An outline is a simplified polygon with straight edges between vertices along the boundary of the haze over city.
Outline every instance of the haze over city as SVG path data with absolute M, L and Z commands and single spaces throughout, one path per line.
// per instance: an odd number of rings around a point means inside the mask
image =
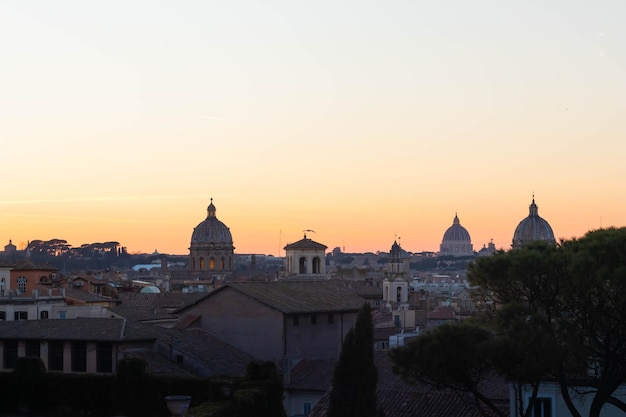
M 396 238 L 408 252 L 437 251 L 443 235 L 457 213 L 477 250 L 492 239 L 497 248 L 509 249 L 515 226 L 525 217 L 534 194 L 540 215 L 552 225 L 556 239 L 578 237 L 595 228 L 626 225 L 626 140 L 626 27 L 622 24 L 626 4 L 619 1 L 438 2 L 321 1 L 308 3 L 283 1 L 175 2 L 158 1 L 98 2 L 62 1 L 1 2 L 0 9 L 1 66 L 0 125 L 1 152 L 0 247 L 10 240 L 19 247 L 34 239 L 64 239 L 74 246 L 91 242 L 118 241 L 132 252 L 187 254 L 193 228 L 205 218 L 212 197 L 220 220 L 231 229 L 236 252 L 282 255 L 282 246 L 300 239 L 307 228 L 316 231 L 308 236 L 332 249 L 336 245 L 348 252 L 387 251 Z

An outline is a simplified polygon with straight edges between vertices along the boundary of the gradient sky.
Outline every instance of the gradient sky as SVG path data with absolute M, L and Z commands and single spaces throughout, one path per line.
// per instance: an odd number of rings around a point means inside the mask
M 492 239 L 497 248 L 509 249 L 516 224 L 527 216 L 533 192 L 541 214 L 552 226 L 556 237 L 568 239 L 601 227 L 626 225 L 626 4 L 622 1 L 317 1 L 14 1 L 0 2 L 0 247 L 12 240 L 20 249 L 30 240 L 66 239 L 71 245 L 115 240 L 134 252 L 187 254 L 193 228 L 206 217 L 206 208 L 213 197 L 219 219 L 231 228 L 237 253 L 281 254 L 283 245 L 301 239 L 304 229 L 316 230 L 308 236 L 332 249 L 338 245 L 348 252 L 388 251 L 396 237 L 406 251 L 436 251 L 456 212 L 477 250 Z

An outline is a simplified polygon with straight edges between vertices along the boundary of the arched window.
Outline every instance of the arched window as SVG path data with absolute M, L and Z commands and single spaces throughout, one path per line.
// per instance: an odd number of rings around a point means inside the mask
M 399 285 L 397 288 L 397 302 L 401 302 L 402 300 L 402 289 Z
M 215 268 L 215 260 L 212 256 L 209 261 L 209 268 L 210 270 L 214 270 Z
M 314 274 L 318 274 L 321 272 L 320 267 L 320 258 L 318 257 L 314 257 L 312 261 L 312 271 Z
M 206 265 L 205 260 L 202 256 L 200 259 L 200 268 L 198 269 L 202 270 L 205 270 Z
M 196 268 L 195 262 L 195 258 L 191 258 L 191 269 L 193 272 Z
M 22 292 L 22 294 L 26 292 L 26 288 L 27 280 L 25 277 L 21 276 L 17 278 L 18 289 L 21 294 Z
M 304 274 L 308 271 L 306 270 L 307 264 L 306 260 L 307 261 L 305 257 L 301 257 L 299 260 L 299 274 Z
M 225 269 L 225 261 L 224 257 L 221 257 L 220 260 L 220 268 L 218 269 L 223 270 Z

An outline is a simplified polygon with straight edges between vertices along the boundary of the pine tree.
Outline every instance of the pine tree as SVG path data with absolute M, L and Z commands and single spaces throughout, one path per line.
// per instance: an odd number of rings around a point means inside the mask
M 373 323 L 369 304 L 364 303 L 357 317 L 355 327 L 347 332 L 339 359 L 334 370 L 333 385 L 330 395 L 327 417 L 379 417 L 382 413 L 377 409 L 376 390 L 378 374 L 374 361 L 373 346 Z

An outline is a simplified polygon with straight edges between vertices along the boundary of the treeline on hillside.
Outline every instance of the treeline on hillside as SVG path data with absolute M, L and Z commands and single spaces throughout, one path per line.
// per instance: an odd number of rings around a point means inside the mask
M 51 255 L 44 253 L 31 253 L 28 258 L 34 263 L 38 265 L 48 265 L 57 269 L 62 273 L 74 271 L 82 271 L 89 270 L 94 271 L 110 269 L 124 270 L 138 264 L 149 264 L 159 260 L 165 256 L 168 262 L 182 263 L 185 264 L 188 262 L 188 255 L 132 254 L 124 253 L 118 256 L 105 254 L 101 256 L 89 257 L 75 257 L 68 254 L 64 254 L 57 256 Z M 22 261 L 27 256 L 23 253 L 12 255 L 6 255 L 0 256 L 0 261 L 10 265 Z

